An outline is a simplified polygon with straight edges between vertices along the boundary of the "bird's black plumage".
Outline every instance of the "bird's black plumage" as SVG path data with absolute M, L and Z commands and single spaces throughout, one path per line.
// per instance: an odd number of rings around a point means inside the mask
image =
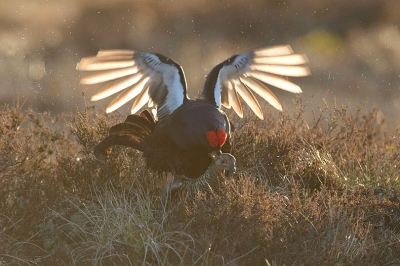
M 294 54 L 289 46 L 278 46 L 254 50 L 231 57 L 214 67 L 207 76 L 201 99 L 193 100 L 188 98 L 185 75 L 180 65 L 164 55 L 136 50 L 112 50 L 100 51 L 97 56 L 84 58 L 77 65 L 77 70 L 97 71 L 81 79 L 81 84 L 95 84 L 110 81 L 92 96 L 92 100 L 102 99 L 122 91 L 109 105 L 106 111 L 111 112 L 130 100 L 135 98 L 132 108 L 132 112 L 123 123 L 113 126 L 108 135 L 95 149 L 96 156 L 102 153 L 109 147 L 115 145 L 124 145 L 142 151 L 149 168 L 159 172 L 172 172 L 192 178 L 196 178 L 203 174 L 211 163 L 210 152 L 214 150 L 229 152 L 231 127 L 228 118 L 220 107 L 233 108 L 239 116 L 243 116 L 240 97 L 249 105 L 259 118 L 263 119 L 262 111 L 254 92 L 281 111 L 281 106 L 275 95 L 267 88 L 266 84 L 295 93 L 301 93 L 300 87 L 281 76 L 305 76 L 309 74 L 308 68 L 303 65 L 308 61 L 304 55 Z M 156 110 L 156 117 L 151 116 L 146 110 L 139 115 L 134 114 L 146 104 Z M 222 132 L 226 133 L 226 143 L 225 136 L 217 135 Z M 219 140 L 213 140 L 209 132 L 213 136 Z
M 229 136 L 226 144 L 222 147 L 212 147 L 206 139 L 206 132 L 222 129 L 226 132 L 230 132 L 230 125 L 225 113 L 206 101 L 202 100 L 189 100 L 183 104 L 174 112 L 171 115 L 160 121 L 154 121 L 146 109 L 139 115 L 129 115 L 125 122 L 116 125 L 111 128 L 108 136 L 100 143 L 95 148 L 95 156 L 101 156 L 110 147 L 116 145 L 124 145 L 142 151 L 147 163 L 148 167 L 158 172 L 173 172 L 179 175 L 184 175 L 190 178 L 196 178 L 203 174 L 212 161 L 209 153 L 214 150 L 221 148 L 222 152 L 226 152 L 230 151 Z M 198 134 L 198 132 L 204 132 L 204 134 Z

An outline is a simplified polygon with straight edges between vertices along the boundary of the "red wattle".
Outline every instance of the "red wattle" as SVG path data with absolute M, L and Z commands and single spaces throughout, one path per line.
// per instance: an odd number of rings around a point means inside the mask
M 221 148 L 225 143 L 227 138 L 227 134 L 226 133 L 223 129 L 220 129 L 217 131 L 218 143 Z
M 219 142 L 218 138 L 216 133 L 212 131 L 208 131 L 206 134 L 206 137 L 211 146 L 215 148 L 216 147 L 218 146 Z

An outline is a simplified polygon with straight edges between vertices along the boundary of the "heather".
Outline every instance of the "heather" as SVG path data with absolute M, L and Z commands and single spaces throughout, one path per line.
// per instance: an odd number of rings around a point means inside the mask
M 93 156 L 93 147 L 106 136 L 109 128 L 125 118 L 122 114 L 104 114 L 103 110 L 90 106 L 69 114 L 53 115 L 48 112 L 40 113 L 18 102 L 0 107 L 0 265 L 335 265 L 400 265 L 400 232 L 399 131 L 387 124 L 380 110 L 351 106 L 325 105 L 312 110 L 298 98 L 290 112 L 280 113 L 265 106 L 264 121 L 257 120 L 247 109 L 243 120 L 228 112 L 234 126 L 232 153 L 237 159 L 237 171 L 226 184 L 222 193 L 198 194 L 193 201 L 173 201 L 160 197 L 164 186 L 170 176 L 153 174 L 146 167 L 140 153 L 129 148 L 115 146 L 102 161 Z M 305 118 L 307 112 L 312 112 L 312 118 Z

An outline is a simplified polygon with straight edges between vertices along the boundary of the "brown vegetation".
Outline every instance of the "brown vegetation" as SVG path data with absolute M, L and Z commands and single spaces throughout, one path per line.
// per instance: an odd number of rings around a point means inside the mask
M 318 111 L 313 122 L 307 123 L 303 118 L 305 106 L 298 100 L 299 109 L 291 114 L 272 112 L 265 115 L 266 121 L 233 119 L 235 127 L 233 153 L 237 160 L 238 171 L 222 193 L 215 195 L 198 194 L 192 203 L 167 204 L 159 197 L 167 178 L 150 173 L 144 165 L 140 153 L 128 148 L 115 147 L 104 162 L 97 159 L 92 154 L 93 147 L 107 134 L 108 127 L 124 119 L 120 114 L 105 115 L 89 107 L 74 114 L 54 117 L 47 113 L 37 113 L 18 104 L 1 107 L 0 115 L 0 265 L 254 265 L 400 265 L 400 232 L 399 131 L 388 131 L 378 109 L 365 112 L 362 108 L 334 107 L 325 106 Z

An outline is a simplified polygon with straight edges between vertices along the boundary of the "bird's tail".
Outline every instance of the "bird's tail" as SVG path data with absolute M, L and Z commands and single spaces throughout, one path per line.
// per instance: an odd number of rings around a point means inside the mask
M 121 145 L 131 147 L 139 151 L 143 151 L 142 144 L 143 139 L 150 135 L 153 131 L 156 123 L 150 113 L 146 110 L 139 115 L 129 115 L 124 122 L 116 125 L 110 128 L 109 132 L 109 136 L 99 143 L 94 149 L 94 154 L 96 157 L 100 157 L 104 155 L 106 150 L 110 147 L 116 145 Z

